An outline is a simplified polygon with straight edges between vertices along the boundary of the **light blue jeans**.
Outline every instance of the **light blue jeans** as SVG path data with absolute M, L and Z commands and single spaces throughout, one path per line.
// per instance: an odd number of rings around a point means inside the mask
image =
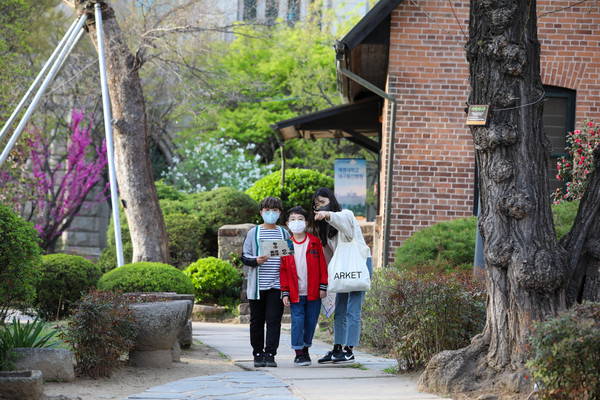
M 361 313 L 362 305 L 366 292 L 364 291 L 356 291 L 347 293 L 337 293 L 334 314 L 334 344 L 339 344 L 349 346 L 358 346 L 360 337 L 361 325 Z M 372 260 L 370 256 L 367 260 L 367 267 L 372 278 Z

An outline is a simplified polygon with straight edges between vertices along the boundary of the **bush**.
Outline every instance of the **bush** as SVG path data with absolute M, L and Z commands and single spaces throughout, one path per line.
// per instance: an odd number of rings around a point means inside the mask
M 174 186 L 167 185 L 163 180 L 155 181 L 155 185 L 157 193 L 159 200 L 164 200 L 162 199 L 171 200 L 175 200 L 182 201 L 186 199 L 186 194 L 182 192 L 177 190 Z
M 540 390 L 539 399 L 600 399 L 600 303 L 587 302 L 581 305 L 577 305 L 553 318 L 541 323 L 534 324 L 534 333 L 530 340 L 534 353 L 534 358 L 528 362 L 534 378 L 539 384 Z
M 245 192 L 258 202 L 265 197 L 272 196 L 280 198 L 283 204 L 284 213 L 291 207 L 299 205 L 308 210 L 312 209 L 311 201 L 314 194 L 318 188 L 323 187 L 333 188 L 334 179 L 314 170 L 294 168 L 286 170 L 284 187 L 281 186 L 281 171 L 274 172 L 261 179 Z
M 33 321 L 29 321 L 23 324 L 14 317 L 11 325 L 0 328 L 0 370 L 10 369 L 13 360 L 9 351 L 14 348 L 42 348 L 53 347 L 61 343 L 57 341 L 49 342 L 58 332 L 52 329 L 49 333 L 43 334 L 45 323 L 36 317 Z
M 78 304 L 64 331 L 60 334 L 61 338 L 70 342 L 74 352 L 76 363 L 76 370 L 79 375 L 84 375 L 92 378 L 109 377 L 119 365 L 121 356 L 133 348 L 136 329 L 136 325 L 129 307 L 129 301 L 119 293 L 90 291 Z
M 397 249 L 394 267 L 402 269 L 412 269 L 422 266 L 436 267 L 441 272 L 445 272 L 457 270 L 471 271 L 473 267 L 477 221 L 476 216 L 438 223 L 415 233 L 403 243 L 401 247 Z M 578 210 L 579 202 L 566 202 L 552 206 L 552 211 L 558 240 L 570 230 Z
M 574 222 L 579 206 L 580 201 L 574 201 L 568 202 L 566 201 L 552 206 L 553 218 L 554 220 L 557 238 L 560 240 L 565 234 L 569 232 Z
M 365 298 L 362 311 L 362 331 L 361 340 L 383 351 L 392 353 L 397 358 L 399 370 L 411 370 L 424 366 L 432 356 L 442 351 L 461 348 L 469 344 L 472 337 L 483 329 L 485 322 L 485 284 L 468 274 L 439 275 L 436 271 L 399 271 L 392 269 L 381 269 L 374 271 L 371 288 Z
M 19 303 L 32 303 L 35 297 L 35 285 L 38 277 L 36 266 L 40 261 L 41 250 L 38 244 L 38 232 L 32 225 L 16 215 L 8 208 L 0 203 L 0 325 L 4 324 L 9 308 L 15 306 Z
M 227 187 L 222 187 L 212 191 L 193 194 L 189 196 L 188 203 L 194 212 L 207 227 L 204 239 L 202 245 L 206 255 L 217 256 L 218 252 L 218 230 L 221 226 L 231 224 L 253 223 L 257 221 L 259 217 L 258 204 L 253 198 L 243 192 Z
M 98 282 L 98 289 L 104 291 L 141 292 L 174 292 L 180 294 L 190 294 L 194 293 L 194 287 L 188 277 L 180 270 L 172 266 L 166 264 L 151 262 L 136 262 L 138 263 L 129 264 L 113 270 L 103 275 Z
M 420 266 L 431 266 L 444 271 L 460 270 L 471 271 L 473 267 L 477 219 L 474 217 L 457 219 L 447 222 L 441 222 L 417 232 L 405 241 L 396 253 L 395 268 L 413 269 Z
M 165 215 L 165 222 L 169 244 L 170 258 L 170 264 L 180 268 L 187 267 L 193 261 L 198 259 L 203 253 L 202 247 L 201 243 L 206 233 L 206 228 L 196 215 L 176 214 L 169 214 Z
M 87 292 L 89 288 L 95 287 L 102 274 L 100 268 L 90 261 L 80 256 L 63 254 L 43 255 L 39 269 L 40 279 L 36 286 L 37 297 L 34 305 L 40 316 L 47 320 L 67 316 L 73 304 L 81 298 L 83 292 Z
M 235 267 L 228 262 L 214 257 L 208 257 L 197 261 L 189 266 L 184 272 L 192 281 L 195 288 L 195 295 L 196 301 L 201 302 L 211 301 L 221 305 L 231 305 L 239 296 L 241 291 L 242 275 Z

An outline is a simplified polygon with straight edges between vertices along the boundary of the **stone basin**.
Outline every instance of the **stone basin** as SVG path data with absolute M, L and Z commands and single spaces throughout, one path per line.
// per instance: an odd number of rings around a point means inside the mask
M 155 368 L 170 368 L 172 364 L 172 357 L 171 350 L 175 342 L 186 326 L 192 307 L 192 302 L 185 300 L 175 300 L 171 301 L 164 301 L 141 303 L 133 303 L 129 306 L 138 324 L 138 328 L 135 338 L 135 346 L 129 353 L 130 363 L 135 366 Z
M 41 370 L 21 370 L 19 371 L 0 371 L 0 400 L 39 400 L 43 394 L 44 390 Z

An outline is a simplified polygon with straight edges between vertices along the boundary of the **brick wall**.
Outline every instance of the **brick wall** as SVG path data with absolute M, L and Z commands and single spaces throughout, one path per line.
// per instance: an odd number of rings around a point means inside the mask
M 472 215 L 474 196 L 474 151 L 470 131 L 465 124 L 465 109 L 470 89 L 468 82 L 468 65 L 463 47 L 467 41 L 469 10 L 469 1 L 452 2 L 452 8 L 447 1 L 428 0 L 419 2 L 405 1 L 392 13 L 388 79 L 388 92 L 395 96 L 398 103 L 396 117 L 393 170 L 392 199 L 390 218 L 390 262 L 393 262 L 396 249 L 415 232 L 438 222 Z M 595 55 L 598 50 L 600 18 L 599 7 L 576 7 L 554 12 L 569 5 L 566 1 L 538 1 L 538 33 L 542 48 L 542 80 L 544 84 L 577 90 L 577 122 L 585 117 L 595 117 L 600 120 L 597 103 L 600 99 L 599 64 Z M 382 171 L 381 187 L 385 188 L 386 171 Z M 380 209 L 385 209 L 382 195 Z M 386 155 L 388 149 L 384 148 L 382 155 Z

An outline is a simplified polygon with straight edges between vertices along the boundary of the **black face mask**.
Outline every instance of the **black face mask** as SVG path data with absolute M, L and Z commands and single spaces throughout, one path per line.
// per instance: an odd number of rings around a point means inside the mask
M 314 207 L 315 211 L 331 211 L 331 204 L 329 204 L 322 206 L 318 207 L 316 206 Z

